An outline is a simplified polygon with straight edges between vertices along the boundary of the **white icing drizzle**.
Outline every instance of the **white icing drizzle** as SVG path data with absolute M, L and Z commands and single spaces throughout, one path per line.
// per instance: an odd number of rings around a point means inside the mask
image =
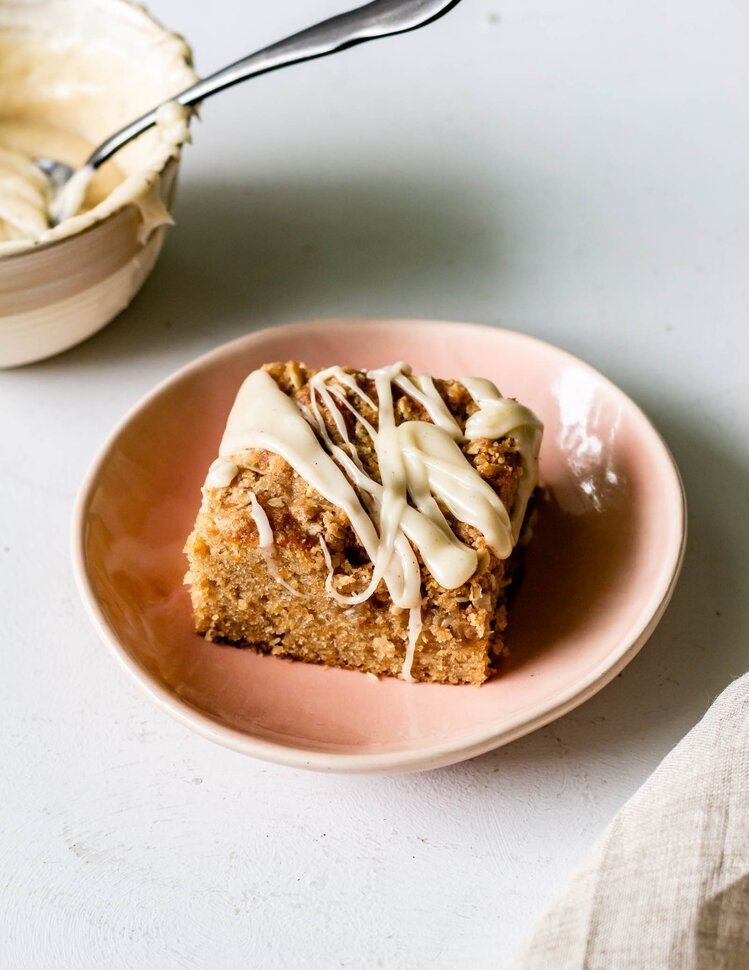
M 463 436 L 460 426 L 451 413 L 435 386 L 431 375 L 412 376 L 409 369 L 395 375 L 394 382 L 399 388 L 423 406 L 434 423 L 448 433 L 453 439 L 460 441 Z M 404 364 L 396 364 L 396 368 L 406 368 Z
M 231 459 L 223 457 L 219 457 L 210 465 L 205 484 L 205 488 L 220 488 L 229 486 L 236 476 L 239 470 L 237 465 Z
M 531 410 L 512 399 L 503 398 L 496 386 L 484 378 L 464 377 L 460 380 L 480 409 L 467 419 L 464 435 L 468 441 L 484 438 L 497 439 L 511 434 L 520 453 L 523 466 L 523 475 L 520 481 L 512 513 L 512 528 L 513 544 L 518 541 L 528 503 L 538 480 L 538 459 L 543 432 L 543 425 Z
M 334 568 L 328 546 L 323 536 L 319 536 L 319 541 L 327 570 L 327 575 L 325 583 L 325 587 L 328 595 L 338 603 L 341 607 L 347 607 L 346 612 L 348 613 L 352 612 L 355 606 L 366 598 L 371 594 L 369 585 L 361 594 L 353 596 L 347 596 L 340 593 L 334 586 Z
M 294 596 L 301 596 L 298 590 L 293 587 L 281 576 L 276 559 L 276 551 L 274 535 L 267 515 L 254 492 L 250 492 L 251 514 L 258 530 L 258 548 L 264 560 L 269 573 L 276 582 Z
M 339 605 L 349 608 L 368 599 L 383 579 L 395 606 L 409 610 L 408 645 L 402 671 L 404 680 L 412 680 L 412 666 L 421 628 L 421 571 L 413 546 L 437 583 L 448 589 L 458 588 L 474 574 L 478 560 L 476 551 L 456 537 L 440 507 L 441 502 L 457 520 L 477 528 L 498 558 L 508 558 L 517 539 L 528 501 L 537 481 L 537 460 L 543 426 L 529 410 L 513 400 L 503 398 L 493 383 L 477 378 L 464 378 L 463 383 L 478 407 L 462 431 L 428 374 L 414 378 L 408 365 L 400 363 L 368 372 L 377 392 L 377 404 L 363 390 L 354 377 L 336 366 L 319 372 L 310 379 L 310 406 L 305 407 L 283 392 L 267 371 L 252 371 L 241 387 L 228 420 L 217 460 L 211 467 L 206 485 L 214 488 L 231 482 L 238 471 L 235 457 L 246 449 L 261 448 L 283 457 L 306 482 L 345 514 L 374 567 L 368 587 L 348 596 L 336 590 L 331 556 L 323 537 L 319 540 L 327 569 L 326 590 Z M 468 461 L 457 443 L 483 438 L 497 439 L 512 434 L 522 458 L 523 472 L 511 518 L 498 496 Z M 381 481 L 376 481 L 366 472 L 348 431 L 341 407 L 346 409 L 372 441 L 377 457 Z M 396 422 L 393 384 L 424 407 L 432 421 Z M 342 386 L 378 413 L 376 428 L 346 399 Z M 320 406 L 324 405 L 344 445 L 331 440 Z M 261 529 L 254 496 L 253 509 L 262 545 L 264 537 L 274 543 L 269 524 Z

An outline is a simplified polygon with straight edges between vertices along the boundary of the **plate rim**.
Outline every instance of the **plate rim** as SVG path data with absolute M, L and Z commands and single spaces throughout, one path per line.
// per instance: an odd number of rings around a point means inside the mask
M 687 535 L 687 502 L 682 478 L 669 447 L 647 414 L 621 388 L 586 361 L 548 341 L 517 330 L 480 323 L 444 320 L 366 317 L 313 318 L 261 328 L 221 344 L 177 369 L 159 382 L 126 411 L 99 447 L 80 485 L 73 508 L 70 536 L 72 565 L 76 586 L 86 611 L 101 640 L 149 699 L 181 724 L 223 747 L 266 761 L 290 767 L 342 773 L 393 773 L 425 770 L 446 766 L 484 754 L 533 732 L 581 706 L 613 680 L 637 655 L 657 627 L 672 597 L 683 564 Z M 547 348 L 597 377 L 626 403 L 659 445 L 679 501 L 669 514 L 677 517 L 678 546 L 665 551 L 670 561 L 663 580 L 642 613 L 646 617 L 636 634 L 624 637 L 609 654 L 614 660 L 599 663 L 587 676 L 574 683 L 552 703 L 540 705 L 537 712 L 497 731 L 487 727 L 469 736 L 412 749 L 370 753 L 327 752 L 260 738 L 223 724 L 186 703 L 131 657 L 102 611 L 88 572 L 85 546 L 88 511 L 99 476 L 122 431 L 163 392 L 239 346 L 244 348 L 260 341 L 269 334 L 286 336 L 311 327 L 348 327 L 353 324 L 364 327 L 457 327 L 503 334 L 527 344 Z

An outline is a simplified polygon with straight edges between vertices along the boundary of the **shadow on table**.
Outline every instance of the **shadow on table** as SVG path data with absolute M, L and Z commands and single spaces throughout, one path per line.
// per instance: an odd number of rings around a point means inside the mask
M 467 292 L 475 293 L 489 275 L 499 272 L 493 225 L 488 222 L 475 186 L 431 179 L 415 181 L 356 177 L 342 181 L 311 177 L 294 181 L 235 184 L 191 184 L 183 186 L 176 206 L 176 226 L 170 230 L 163 255 L 141 293 L 115 321 L 84 344 L 40 366 L 58 369 L 72 364 L 98 366 L 112 358 L 139 358 L 178 344 L 194 353 L 268 324 L 331 315 L 459 315 Z
M 749 471 L 720 436 L 700 437 L 688 423 L 690 402 L 682 409 L 659 402 L 648 409 L 648 390 L 635 395 L 657 419 L 658 426 L 674 454 L 684 481 L 688 505 L 689 536 L 683 570 L 671 603 L 659 627 L 634 661 L 607 687 L 580 708 L 551 725 L 504 748 L 449 770 L 466 773 L 499 768 L 498 785 L 503 773 L 522 769 L 525 764 L 568 759 L 572 762 L 611 764 L 619 760 L 639 761 L 643 777 L 650 772 L 653 747 L 668 751 L 702 715 L 717 695 L 731 680 L 749 670 L 749 597 L 745 586 L 746 558 L 749 547 L 749 521 L 745 515 L 749 498 Z

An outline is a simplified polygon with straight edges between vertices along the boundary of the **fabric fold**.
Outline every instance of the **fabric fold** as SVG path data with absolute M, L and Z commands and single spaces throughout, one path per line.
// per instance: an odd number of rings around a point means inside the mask
M 613 819 L 588 860 L 549 911 L 513 965 L 519 970 L 745 970 L 749 967 L 749 673 L 733 682 Z

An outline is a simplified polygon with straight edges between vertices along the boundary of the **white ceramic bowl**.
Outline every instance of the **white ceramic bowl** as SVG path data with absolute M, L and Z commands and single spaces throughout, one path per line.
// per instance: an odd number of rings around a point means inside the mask
M 188 138 L 187 117 L 167 133 L 163 125 L 146 133 L 115 156 L 114 164 L 125 180 L 90 211 L 49 232 L 33 248 L 13 253 L 0 244 L 0 366 L 7 367 L 42 359 L 75 345 L 101 328 L 127 306 L 152 269 L 162 245 L 178 167 L 180 146 Z M 181 38 L 166 31 L 141 8 L 124 0 L 0 0 L 0 139 L 17 124 L 42 126 L 52 124 L 78 137 L 79 147 L 66 161 L 78 164 L 84 160 L 87 146 L 94 146 L 127 121 L 196 81 L 189 49 Z M 43 141 L 21 150 L 42 154 Z M 44 57 L 31 54 L 32 48 L 43 47 Z

